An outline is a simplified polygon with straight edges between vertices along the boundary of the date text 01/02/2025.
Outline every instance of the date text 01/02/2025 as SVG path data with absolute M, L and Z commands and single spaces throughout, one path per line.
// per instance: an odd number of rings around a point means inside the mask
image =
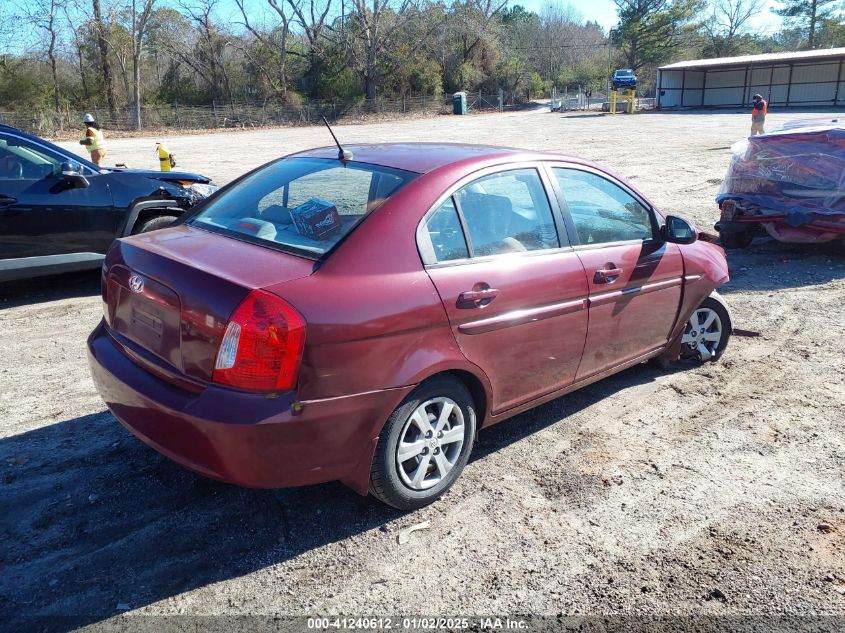
M 338 617 L 319 617 L 307 619 L 307 628 L 311 630 L 415 630 L 463 630 L 467 629 L 494 630 L 524 630 L 528 628 L 528 623 L 522 619 L 517 619 L 493 617 L 479 617 L 475 618 L 459 617 Z

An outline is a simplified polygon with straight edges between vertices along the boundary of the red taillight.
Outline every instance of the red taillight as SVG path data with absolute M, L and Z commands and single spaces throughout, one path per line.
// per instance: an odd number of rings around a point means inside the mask
M 305 323 L 301 316 L 283 299 L 262 290 L 253 290 L 233 313 L 219 349 L 212 378 L 214 382 L 250 391 L 280 391 L 292 389 L 295 385 L 304 346 L 305 334 Z

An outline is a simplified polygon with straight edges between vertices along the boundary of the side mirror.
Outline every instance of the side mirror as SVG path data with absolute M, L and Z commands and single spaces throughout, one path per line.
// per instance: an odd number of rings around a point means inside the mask
M 70 163 L 63 163 L 61 167 L 61 176 L 63 181 L 75 188 L 83 188 L 88 187 L 90 183 L 86 177 L 74 169 L 73 165 Z
M 661 236 L 664 241 L 679 244 L 690 244 L 697 240 L 696 230 L 689 222 L 682 218 L 670 215 L 666 217 L 665 223 L 661 228 Z

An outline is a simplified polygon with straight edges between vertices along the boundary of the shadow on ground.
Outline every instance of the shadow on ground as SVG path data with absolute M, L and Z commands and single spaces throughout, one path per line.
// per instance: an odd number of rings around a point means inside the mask
M 335 483 L 276 491 L 246 490 L 199 477 L 152 451 L 126 432 L 107 411 L 73 419 L 0 440 L 0 568 L 0 610 L 17 629 L 69 630 L 203 586 L 237 577 L 294 558 L 309 550 L 371 530 L 403 517 L 401 513 Z M 479 460 L 590 405 L 618 390 L 651 381 L 661 372 L 644 364 L 482 432 L 472 459 Z
M 723 294 L 741 291 L 745 292 L 750 291 L 771 292 L 783 289 L 790 289 L 813 286 L 845 278 L 845 246 L 838 242 L 819 244 L 796 244 L 782 243 L 770 238 L 756 238 L 749 248 L 728 250 L 727 254 L 731 279 L 729 283 L 718 291 Z
M 49 301 L 96 295 L 100 293 L 100 274 L 99 270 L 50 276 L 33 279 L 0 283 L 0 310 L 15 307 Z
M 597 118 L 600 118 L 610 114 L 608 113 L 596 112 L 598 113 L 582 114 L 565 114 L 561 116 L 561 118 L 568 119 Z

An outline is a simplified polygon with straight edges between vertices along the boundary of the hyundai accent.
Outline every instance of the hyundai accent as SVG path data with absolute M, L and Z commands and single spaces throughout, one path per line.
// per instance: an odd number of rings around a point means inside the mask
M 245 175 L 184 216 L 177 226 L 116 241 L 108 253 L 102 269 L 103 319 L 88 340 L 93 381 L 110 410 L 138 438 L 175 461 L 206 476 L 248 487 L 295 486 L 337 480 L 400 509 L 411 510 L 438 499 L 453 483 L 467 463 L 477 431 L 650 358 L 716 360 L 723 353 L 732 329 L 729 311 L 714 289 L 729 280 L 724 252 L 680 218 L 664 215 L 636 188 L 597 165 L 579 159 L 529 151 L 465 145 L 395 144 L 316 149 L 279 159 Z

